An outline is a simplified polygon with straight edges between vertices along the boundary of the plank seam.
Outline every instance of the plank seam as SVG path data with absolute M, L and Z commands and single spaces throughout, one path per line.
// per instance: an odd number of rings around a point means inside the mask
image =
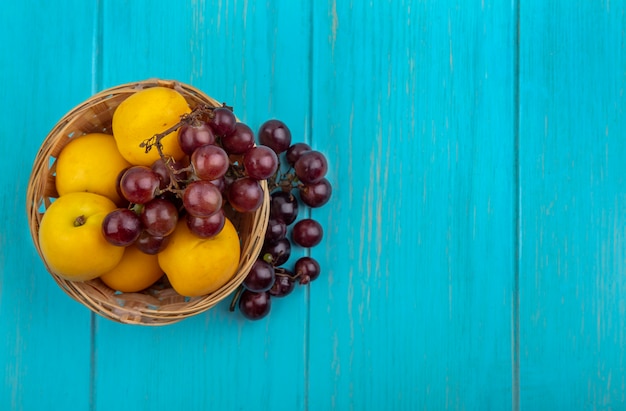
M 314 99 L 313 95 L 314 91 L 313 83 L 314 53 L 314 2 L 310 0 L 309 13 L 309 44 L 308 57 L 309 61 L 308 84 L 309 93 L 308 110 L 308 121 L 306 133 L 308 136 L 309 142 L 312 146 L 313 132 L 313 118 L 314 108 L 313 110 Z M 310 384 L 310 341 L 311 335 L 310 330 L 311 314 L 310 316 L 311 304 L 311 299 L 310 284 L 306 287 L 305 298 L 305 317 L 304 360 L 304 379 L 303 396 L 304 394 L 303 405 L 304 411 L 308 411 L 310 398 L 309 394 Z M 310 249 L 305 249 L 305 255 L 310 257 Z M 310 210 L 306 210 L 307 217 L 310 217 Z
M 512 302 L 512 399 L 512 411 L 520 411 L 520 298 L 519 294 L 521 245 L 521 214 L 520 151 L 520 0 L 513 0 L 514 26 L 514 50 L 513 63 L 514 71 L 513 75 L 514 113 L 513 119 L 514 149 L 513 157 L 514 163 L 514 236 L 514 276 Z
M 100 91 L 102 86 L 102 80 L 103 60 L 102 56 L 103 38 L 103 0 L 96 0 L 96 9 L 93 35 L 92 42 L 92 55 L 91 61 L 92 65 L 91 92 L 94 94 Z
M 95 6 L 94 27 L 92 45 L 92 64 L 91 91 L 93 95 L 102 89 L 103 68 L 103 58 L 102 54 L 103 44 L 103 0 L 95 0 Z M 89 387 L 89 411 L 96 411 L 96 381 L 97 357 L 96 346 L 97 324 L 97 315 L 91 311 L 90 316 L 90 364 Z

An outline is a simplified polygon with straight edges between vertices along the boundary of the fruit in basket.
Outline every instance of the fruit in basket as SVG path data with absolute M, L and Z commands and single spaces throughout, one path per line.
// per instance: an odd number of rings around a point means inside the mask
M 133 244 L 139 237 L 143 229 L 142 223 L 139 216 L 133 211 L 127 208 L 119 208 L 107 214 L 103 220 L 102 231 L 105 239 L 112 245 L 123 247 Z
M 92 133 L 74 138 L 63 148 L 56 162 L 56 175 L 55 182 L 58 194 L 62 195 L 72 192 L 91 192 L 105 196 L 117 204 L 121 204 L 121 199 L 116 189 L 116 183 L 117 177 L 121 171 L 130 165 L 119 152 L 113 135 L 100 133 Z
M 238 234 L 232 223 L 227 218 L 221 232 L 213 237 L 206 239 L 198 237 L 189 230 L 185 219 L 181 219 L 176 228 L 169 238 L 169 242 L 166 248 L 158 254 L 158 261 L 160 266 L 166 274 L 172 286 L 176 292 L 184 296 L 193 297 L 208 294 L 220 288 L 234 275 L 239 265 L 240 251 L 240 242 Z
M 119 190 L 122 196 L 131 203 L 143 204 L 148 202 L 155 198 L 160 185 L 161 181 L 157 173 L 150 168 L 145 166 L 133 166 L 126 170 L 121 176 L 119 182 Z
M 158 263 L 158 257 L 155 255 L 146 254 L 133 245 L 125 248 L 123 256 L 120 262 L 110 271 L 100 276 L 100 279 L 108 286 L 114 290 L 124 292 L 136 292 L 144 290 L 153 284 L 163 276 L 163 272 Z
M 127 98 L 118 106 L 113 115 L 112 122 L 112 130 L 120 153 L 127 161 L 134 165 L 140 165 L 151 166 L 160 156 L 157 149 L 146 152 L 146 148 L 140 145 L 143 141 L 151 138 L 157 134 L 162 133 L 179 123 L 181 117 L 191 111 L 184 97 L 175 90 L 165 87 L 153 87 L 138 91 Z M 177 131 L 172 131 L 159 141 L 164 154 L 179 160 L 185 155 L 178 142 Z
M 114 268 L 120 261 L 124 252 L 124 248 L 112 245 L 104 237 L 102 231 L 102 222 L 107 214 L 116 209 L 116 205 L 110 199 L 98 194 L 83 192 L 77 192 L 64 195 L 55 200 L 48 208 L 44 214 L 39 227 L 39 241 L 43 258 L 51 271 L 60 277 L 70 281 L 80 281 L 91 280 Z

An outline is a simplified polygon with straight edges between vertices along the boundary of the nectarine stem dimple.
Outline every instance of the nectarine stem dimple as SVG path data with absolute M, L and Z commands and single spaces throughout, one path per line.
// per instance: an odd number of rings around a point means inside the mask
M 86 217 L 83 215 L 79 215 L 74 221 L 73 225 L 76 227 L 78 227 L 84 225 L 86 222 Z

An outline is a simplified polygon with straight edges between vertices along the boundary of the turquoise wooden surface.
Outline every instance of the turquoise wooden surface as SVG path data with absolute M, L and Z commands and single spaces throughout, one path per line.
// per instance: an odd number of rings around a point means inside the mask
M 64 2 L 4 2 L 0 9 L 0 78 L 3 82 L 0 116 L 0 147 L 6 171 L 0 175 L 0 331 L 5 337 L 0 354 L 0 410 L 174 410 L 178 409 L 261 410 L 562 410 L 626 410 L 626 324 L 625 221 L 626 2 L 622 1 L 346 1 L 165 1 L 72 0 Z M 239 117 L 256 128 L 265 119 L 276 116 L 287 122 L 297 140 L 306 141 L 327 154 L 335 190 L 331 205 L 309 213 L 326 227 L 324 242 L 310 252 L 324 267 L 320 279 L 275 303 L 269 318 L 251 323 L 228 311 L 226 301 L 207 313 L 164 328 L 125 326 L 100 318 L 66 296 L 47 275 L 32 245 L 25 217 L 25 194 L 31 163 L 43 138 L 62 115 L 95 92 L 118 84 L 153 77 L 181 80 L 233 105 Z

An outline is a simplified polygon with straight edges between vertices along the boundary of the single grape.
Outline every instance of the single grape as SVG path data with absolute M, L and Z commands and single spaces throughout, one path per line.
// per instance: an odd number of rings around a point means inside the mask
M 280 298 L 285 296 L 289 294 L 294 290 L 296 282 L 293 278 L 293 273 L 285 269 L 281 269 L 283 272 L 276 272 L 275 277 L 275 281 L 269 292 L 272 297 L 276 297 Z
M 218 188 L 209 181 L 203 180 L 199 180 L 191 183 L 185 188 L 183 195 L 183 204 L 188 213 L 200 217 L 206 217 L 211 215 L 218 211 L 222 206 L 222 196 Z
M 182 161 L 171 161 L 167 166 L 163 159 L 159 158 L 154 162 L 151 166 L 152 171 L 158 176 L 159 180 L 159 188 L 162 190 L 166 188 L 170 185 L 172 175 L 173 173 L 176 179 L 177 180 L 181 181 L 186 179 L 186 172 L 180 170 L 184 168 L 184 165 Z
M 228 173 L 223 177 L 224 179 L 224 190 L 226 190 L 237 178 L 234 174 Z
M 261 180 L 269 178 L 275 173 L 278 167 L 278 159 L 276 153 L 268 147 L 260 145 L 262 146 L 257 146 L 250 149 L 244 154 L 243 161 L 244 168 L 248 176 L 256 180 Z
M 191 154 L 191 162 L 195 175 L 202 180 L 213 180 L 218 179 L 224 176 L 230 165 L 227 153 L 220 147 L 213 145 L 206 145 L 198 148 Z
M 233 208 L 237 211 L 243 213 L 257 210 L 263 202 L 263 191 L 259 182 L 251 178 L 245 177 L 233 181 L 228 187 L 227 194 L 228 200 Z
M 209 121 L 209 125 L 213 130 L 216 135 L 222 137 L 230 134 L 234 132 L 236 122 L 236 118 L 233 112 L 229 109 L 225 107 L 220 107 L 215 109 L 214 108 L 212 117 Z
M 282 191 L 277 191 L 271 194 L 270 211 L 270 218 L 282 220 L 287 226 L 293 223 L 297 217 L 298 213 L 298 202 L 295 196 L 290 193 Z
M 105 238 L 109 243 L 118 246 L 127 246 L 135 242 L 141 233 L 142 227 L 139 216 L 134 212 L 126 208 L 118 208 L 107 214 L 103 220 L 102 225 L 102 231 Z
M 118 206 L 122 206 L 127 207 L 129 202 L 126 199 L 123 194 L 120 186 L 122 177 L 131 166 L 129 166 L 120 171 L 116 179 L 116 191 L 118 195 L 122 201 L 123 204 L 118 204 Z
M 306 248 L 313 247 L 321 242 L 323 235 L 323 230 L 321 225 L 316 221 L 312 219 L 303 219 L 296 223 L 292 231 L 292 240 L 298 245 Z
M 275 266 L 279 266 L 287 262 L 291 254 L 291 243 L 286 237 L 275 242 L 268 243 L 264 243 L 260 255 L 263 260 Z
M 258 135 L 260 144 L 270 147 L 277 155 L 287 150 L 291 143 L 291 133 L 289 129 L 281 120 L 271 119 L 261 125 Z
M 210 181 L 211 183 L 217 187 L 222 194 L 224 194 L 226 186 L 226 180 L 225 176 L 223 176 L 217 179 L 211 180 Z
M 269 292 L 264 292 L 258 293 L 247 290 L 244 290 L 240 297 L 238 305 L 240 311 L 244 317 L 250 320 L 258 320 L 268 315 L 271 308 L 271 298 Z
M 319 277 L 320 271 L 320 266 L 318 262 L 314 259 L 310 257 L 302 257 L 297 260 L 294 267 L 296 275 L 298 276 L 300 284 L 307 284 L 313 281 Z
M 170 184 L 171 178 L 170 172 L 168 171 L 168 167 L 165 163 L 163 159 L 159 158 L 154 162 L 151 166 L 152 171 L 158 176 L 159 180 L 159 189 L 163 190 Z
M 146 232 L 157 237 L 165 237 L 172 233 L 176 227 L 178 220 L 178 210 L 174 204 L 164 199 L 155 198 L 144 205 L 143 209 L 140 215 L 141 221 Z
M 312 150 L 303 153 L 295 163 L 294 166 L 296 176 L 304 183 L 315 183 L 325 176 L 328 167 L 326 157 L 318 151 Z
M 243 154 L 254 146 L 255 140 L 254 134 L 251 128 L 247 125 L 240 122 L 236 122 L 234 131 L 231 133 L 222 137 L 221 141 L 223 149 L 230 154 Z
M 273 266 L 260 259 L 255 261 L 243 282 L 244 287 L 249 290 L 255 292 L 261 292 L 268 291 L 273 286 L 275 279 L 275 271 Z
M 221 232 L 225 224 L 225 216 L 222 209 L 207 217 L 199 217 L 188 214 L 186 216 L 186 220 L 187 226 L 192 233 L 201 238 L 209 238 L 213 237 Z
M 147 166 L 132 166 L 123 174 L 120 180 L 120 191 L 125 198 L 132 203 L 140 204 L 144 204 L 153 199 L 155 196 L 160 184 L 159 176 Z
M 283 238 L 285 238 L 287 231 L 287 227 L 285 223 L 281 220 L 272 218 L 268 222 L 265 237 L 265 241 L 270 242 L 274 242 Z
M 313 208 L 320 207 L 327 203 L 330 199 L 332 194 L 332 187 L 330 183 L 326 178 L 323 178 L 317 182 L 308 184 L 303 184 L 299 190 L 300 198 L 305 205 Z
M 183 204 L 182 199 L 177 193 L 170 191 L 164 191 L 159 194 L 158 194 L 156 198 L 159 199 L 165 200 L 171 203 L 175 206 L 177 210 L 181 211 L 183 208 Z
M 205 122 L 199 121 L 192 124 L 183 124 L 178 130 L 178 142 L 183 152 L 190 156 L 197 148 L 206 145 L 211 145 L 215 143 L 215 136 L 212 128 Z
M 169 236 L 165 237 L 160 237 L 154 236 L 143 230 L 137 239 L 134 244 L 138 249 L 147 254 L 154 255 L 158 253 L 166 248 L 170 238 Z
M 288 148 L 286 152 L 286 159 L 289 165 L 293 167 L 297 161 L 303 153 L 311 150 L 311 148 L 308 144 L 304 143 L 295 143 Z

